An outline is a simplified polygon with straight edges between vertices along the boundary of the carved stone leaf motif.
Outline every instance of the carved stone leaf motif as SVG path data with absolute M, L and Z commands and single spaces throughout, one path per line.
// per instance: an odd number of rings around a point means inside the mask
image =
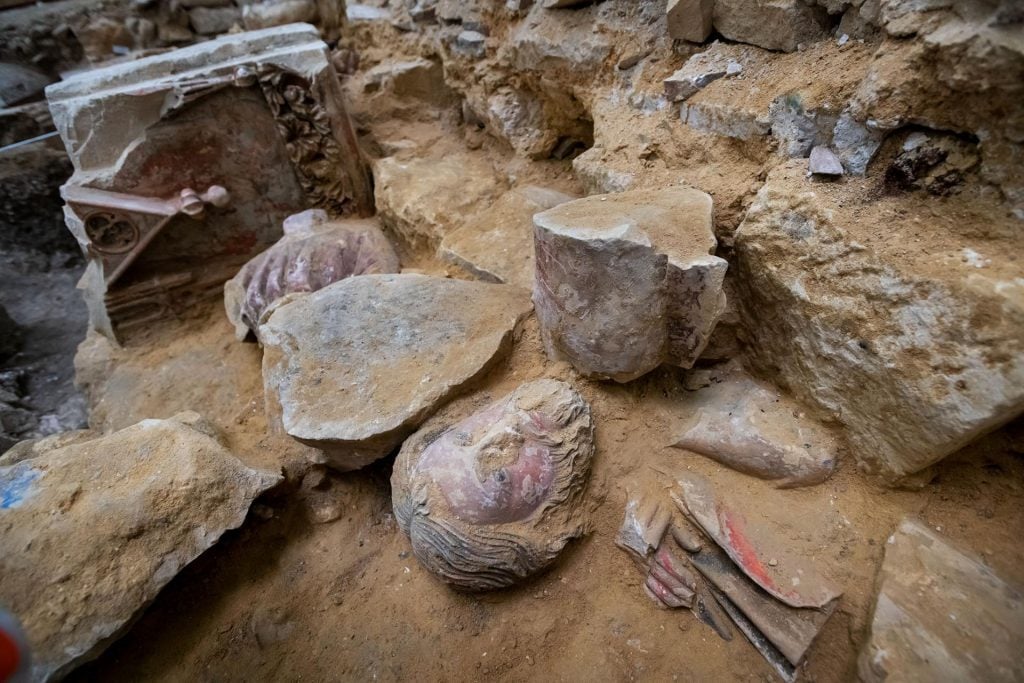
M 333 135 L 330 114 L 317 99 L 308 81 L 297 74 L 269 65 L 260 68 L 258 80 L 265 98 L 277 122 L 279 131 L 303 189 L 314 206 L 338 214 L 347 214 L 354 194 L 341 163 L 341 150 Z

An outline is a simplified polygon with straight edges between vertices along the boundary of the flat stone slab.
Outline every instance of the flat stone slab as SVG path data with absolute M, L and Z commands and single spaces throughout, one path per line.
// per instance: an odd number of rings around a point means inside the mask
M 837 460 L 838 443 L 830 431 L 807 416 L 801 406 L 769 385 L 757 381 L 735 366 L 723 371 L 709 371 L 707 386 L 685 394 L 672 406 L 680 418 L 675 433 L 675 446 L 701 454 L 739 471 L 776 482 L 781 487 L 805 486 L 820 483 L 830 476 Z
M 534 276 L 533 219 L 535 214 L 572 200 L 574 197 L 552 189 L 535 186 L 527 186 L 509 191 L 489 207 L 472 218 L 462 227 L 450 233 L 442 241 L 438 252 L 441 258 L 468 271 L 483 281 L 512 284 L 524 288 L 532 287 Z
M 1019 651 L 1024 635 L 1024 595 L 1022 587 L 1005 582 L 977 557 L 963 552 L 916 519 L 905 518 L 887 542 L 869 640 L 859 660 L 859 679 L 872 683 L 890 680 L 929 681 L 976 681 L 1008 682 L 1024 680 L 1024 662 Z
M 789 551 L 790 541 L 771 521 L 761 516 L 748 518 L 730 501 L 721 496 L 703 476 L 686 473 L 678 478 L 680 496 L 674 497 L 682 512 L 710 538 L 715 541 L 743 573 L 770 595 L 789 606 L 797 608 L 824 608 L 841 596 L 841 591 L 805 558 Z
M 829 148 L 821 146 L 816 146 L 811 149 L 809 159 L 808 170 L 811 174 L 831 176 L 840 176 L 844 174 L 844 170 L 842 164 L 838 158 Z
M 665 96 L 674 102 L 685 100 L 712 82 L 724 77 L 737 75 L 743 72 L 745 63 L 764 61 L 764 54 L 759 54 L 756 48 L 742 45 L 726 44 L 716 41 L 704 51 L 691 56 L 683 66 L 664 80 Z
M 551 358 L 569 360 L 577 370 L 591 377 L 625 382 L 637 378 L 664 362 L 690 368 L 704 347 L 726 304 L 722 288 L 727 262 L 711 254 L 717 244 L 712 229 L 712 199 L 696 189 L 674 187 L 660 190 L 642 190 L 593 196 L 571 202 L 534 216 L 536 261 L 534 297 L 545 348 Z
M 33 656 L 32 680 L 41 681 L 62 678 L 75 667 L 96 657 L 130 625 L 138 614 L 181 569 L 214 544 L 224 532 L 241 525 L 254 498 L 281 480 L 279 475 L 247 468 L 221 442 L 212 426 L 194 413 L 182 413 L 167 420 L 147 420 L 101 438 L 89 432 L 73 432 L 15 446 L 0 461 L 0 602 L 19 618 L 28 634 Z
M 517 326 L 532 308 L 526 291 L 510 286 L 406 274 L 402 275 L 365 275 L 343 280 L 277 309 L 260 329 L 259 336 L 264 345 L 263 375 L 271 420 L 278 409 L 284 430 L 299 441 L 324 450 L 333 466 L 343 470 L 356 469 L 388 454 L 441 405 L 510 351 Z

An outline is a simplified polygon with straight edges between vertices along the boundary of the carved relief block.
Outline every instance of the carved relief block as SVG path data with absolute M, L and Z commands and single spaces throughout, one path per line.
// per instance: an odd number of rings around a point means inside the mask
M 295 24 L 234 35 L 143 59 L 86 72 L 54 85 L 47 92 L 49 107 L 76 170 L 63 189 L 66 222 L 87 255 L 88 267 L 82 283 L 93 327 L 110 338 L 122 336 L 134 326 L 181 312 L 201 298 L 218 296 L 222 283 L 250 258 L 277 240 L 284 217 L 313 206 L 335 215 L 369 215 L 373 205 L 370 175 L 358 151 L 338 80 L 328 60 L 327 48 L 311 25 Z

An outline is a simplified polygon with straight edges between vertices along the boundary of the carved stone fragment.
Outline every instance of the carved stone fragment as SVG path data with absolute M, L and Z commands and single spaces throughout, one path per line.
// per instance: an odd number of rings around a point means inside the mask
M 250 331 L 255 332 L 278 300 L 288 295 L 314 292 L 334 282 L 353 276 L 367 274 L 397 273 L 400 267 L 399 260 L 392 247 L 373 219 L 355 219 L 330 221 L 323 210 L 313 209 L 292 216 L 284 221 L 284 237 L 269 249 L 248 262 L 237 275 L 225 284 L 225 305 L 228 317 L 234 326 L 239 340 L 244 339 Z
M 397 458 L 392 477 L 394 512 L 401 528 L 408 534 L 419 562 L 444 581 L 465 590 L 484 590 L 505 587 L 536 573 L 552 562 L 568 541 L 584 532 L 579 507 L 589 471 L 593 448 L 593 427 L 589 406 L 571 386 L 557 380 L 540 380 L 521 385 L 516 391 L 438 433 L 425 428 L 407 440 Z
M 236 34 L 158 55 L 80 73 L 46 89 L 50 110 L 76 170 L 63 189 L 66 223 L 90 260 L 82 284 L 93 328 L 111 338 L 134 326 L 182 311 L 201 298 L 212 297 L 243 263 L 278 239 L 282 219 L 311 205 L 339 214 L 370 215 L 373 203 L 369 173 L 357 147 L 336 75 L 327 58 L 326 47 L 312 26 L 300 24 Z
M 674 187 L 661 190 L 640 190 L 583 198 L 535 215 L 536 276 L 533 295 L 546 351 L 551 358 L 567 360 L 586 376 L 628 382 L 664 363 L 690 368 L 699 356 L 726 304 L 722 288 L 727 262 L 711 254 L 717 244 L 712 229 L 712 199 L 696 189 Z

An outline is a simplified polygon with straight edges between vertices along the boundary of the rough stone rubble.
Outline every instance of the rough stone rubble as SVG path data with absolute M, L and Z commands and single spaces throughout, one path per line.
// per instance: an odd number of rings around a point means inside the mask
M 843 496 L 897 496 L 918 513 L 924 490 L 949 476 L 946 459 L 1024 413 L 1024 14 L 1011 2 L 935 3 L 876 0 L 517 1 L 377 0 L 365 5 L 321 0 L 144 2 L 97 7 L 68 0 L 0 11 L 0 104 L 4 146 L 56 130 L 74 169 L 62 188 L 65 221 L 88 262 L 81 282 L 91 330 L 77 363 L 96 429 L 20 443 L 0 458 L 0 546 L 0 632 L 8 609 L 25 627 L 38 681 L 62 677 L 109 646 L 182 568 L 216 543 L 281 476 L 246 464 L 262 449 L 316 523 L 336 523 L 346 508 L 330 496 L 330 480 L 363 469 L 390 474 L 392 512 L 422 570 L 461 590 L 481 591 L 544 580 L 547 567 L 570 567 L 587 543 L 609 545 L 613 528 L 571 544 L 626 508 L 617 541 L 642 572 L 628 584 L 638 601 L 691 613 L 735 651 L 737 630 L 780 679 L 795 680 L 826 659 L 823 649 L 853 648 L 834 676 L 1020 679 L 1024 672 L 1012 646 L 1024 633 L 1022 575 L 1002 577 L 982 559 L 911 517 L 889 525 L 886 545 L 847 574 L 816 556 L 844 558 L 855 529 L 818 535 L 800 502 L 831 486 L 817 512 L 823 528 Z M 191 408 L 218 416 L 152 414 L 111 429 L 115 392 L 146 400 L 189 374 L 166 358 L 152 380 L 126 381 L 131 363 L 172 329 L 185 329 L 220 294 L 237 340 L 212 344 L 205 367 L 243 357 L 263 368 L 246 406 L 225 418 L 215 404 L 237 386 L 216 377 L 188 396 Z M 0 375 L 0 444 L 48 433 L 34 427 L 20 374 Z M 0 306 L 4 362 L 19 359 L 22 323 Z M 52 174 L 54 149 L 18 145 L 24 173 Z M 5 198 L 2 246 L 19 244 L 23 205 Z M 608 439 L 623 420 L 672 455 L 631 451 L 629 435 Z M 263 645 L 280 637 L 274 623 L 252 626 Z M 1 177 L 6 194 L 41 191 Z M 64 585 L 60 606 L 42 586 Z M 625 395 L 629 407 L 616 415 L 608 406 Z M 783 502 L 739 513 L 763 498 Z M 625 582 L 602 566 L 603 581 Z

